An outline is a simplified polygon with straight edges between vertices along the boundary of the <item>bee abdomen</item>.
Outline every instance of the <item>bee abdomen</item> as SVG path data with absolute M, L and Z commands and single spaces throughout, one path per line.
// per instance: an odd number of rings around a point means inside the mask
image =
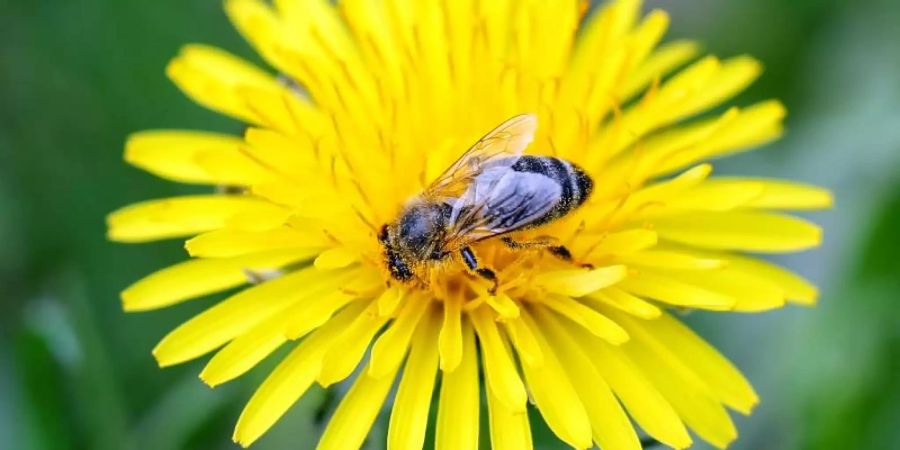
M 543 217 L 532 224 L 534 226 L 549 222 L 565 215 L 585 202 L 591 194 L 593 187 L 593 182 L 589 175 L 573 163 L 559 158 L 551 157 L 526 155 L 519 158 L 517 162 L 511 167 L 514 171 L 539 174 L 548 177 L 561 187 L 561 195 L 558 204 Z

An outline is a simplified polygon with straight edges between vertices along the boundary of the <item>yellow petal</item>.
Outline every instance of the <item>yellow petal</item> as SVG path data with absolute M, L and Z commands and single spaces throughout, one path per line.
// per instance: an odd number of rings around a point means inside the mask
M 601 163 L 611 155 L 617 155 L 649 132 L 677 121 L 696 112 L 696 110 L 690 107 L 693 98 L 702 96 L 705 88 L 720 72 L 722 65 L 718 59 L 709 56 L 694 63 L 674 75 L 657 88 L 649 90 L 635 106 L 626 110 L 613 121 L 610 126 L 604 128 L 593 138 L 589 148 L 588 167 Z
M 581 35 L 576 43 L 577 47 L 573 53 L 573 65 L 577 67 L 590 63 L 592 57 L 596 57 L 596 53 L 620 43 L 620 39 L 633 28 L 635 22 L 640 12 L 640 2 L 635 0 L 620 0 L 603 5 L 587 17 L 581 25 Z
M 759 400 L 757 395 L 751 385 L 737 369 L 713 347 L 670 314 L 663 314 L 660 318 L 647 322 L 642 322 L 632 319 L 623 319 L 630 329 L 643 334 L 647 344 L 653 346 L 656 352 L 677 361 L 683 367 L 694 373 L 711 391 L 716 397 L 728 406 L 744 414 L 750 414 Z
M 253 208 L 249 208 L 239 212 L 228 218 L 225 227 L 245 231 L 258 232 L 270 230 L 290 223 L 294 211 L 269 202 L 265 202 Z
M 269 182 L 277 178 L 278 174 L 263 166 L 245 152 L 245 146 L 240 146 L 239 153 L 227 154 L 222 155 L 216 152 L 203 151 L 196 154 L 195 159 L 198 165 L 202 166 L 212 180 L 218 180 L 217 184 L 227 186 L 235 185 L 242 186 L 250 186 L 256 184 Z
M 246 151 L 262 165 L 289 177 L 296 188 L 307 188 L 325 183 L 313 177 L 322 175 L 316 155 L 318 149 L 315 148 L 314 143 L 301 136 L 295 136 L 265 128 L 248 128 L 243 135 L 247 144 Z
M 626 68 L 627 75 L 621 77 L 628 77 L 640 70 L 639 67 L 658 55 L 650 55 L 664 35 L 669 25 L 670 19 L 666 11 L 655 9 L 649 12 L 638 26 L 631 32 L 625 44 L 629 53 Z M 621 80 L 617 80 L 620 92 L 615 95 L 627 101 L 635 91 L 621 92 L 623 88 L 634 88 L 625 84 Z M 641 2 L 636 2 L 639 10 Z
M 717 179 L 712 179 L 682 193 L 677 197 L 667 200 L 664 213 L 677 212 L 687 210 L 716 211 L 727 211 L 742 207 L 746 207 L 751 204 L 753 200 L 761 196 L 765 187 L 760 183 L 733 183 L 723 184 Z
M 603 117 L 610 107 L 612 97 L 618 100 L 617 86 L 623 73 L 629 72 L 633 65 L 640 62 L 663 32 L 668 20 L 660 20 L 660 14 L 652 14 L 638 29 L 631 31 L 640 11 L 640 1 L 627 0 L 610 3 L 599 8 L 597 12 L 587 17 L 580 28 L 565 76 L 566 81 L 560 88 L 567 104 L 574 104 L 583 109 L 589 117 Z M 549 24 L 547 29 L 566 30 L 571 29 L 565 26 L 557 27 Z M 545 6 L 540 14 L 540 22 L 546 22 Z M 558 3 L 574 10 L 575 2 Z M 568 36 L 565 32 L 555 32 L 553 37 Z
M 493 310 L 497 312 L 500 321 L 517 318 L 519 315 L 519 309 L 516 303 L 507 295 L 503 293 L 500 293 L 494 296 L 488 296 L 486 302 Z
M 578 25 L 578 6 L 576 2 L 552 2 L 543 2 L 527 3 L 519 6 L 520 18 L 528 23 L 536 23 L 539 19 L 541 24 L 547 26 L 515 26 L 512 31 L 514 35 L 513 42 L 522 45 L 517 52 L 531 71 L 540 77 L 551 76 L 558 74 L 569 64 L 569 52 L 575 36 L 574 31 Z
M 275 66 L 279 67 L 279 59 L 273 48 L 274 41 L 279 37 L 280 21 L 270 6 L 265 2 L 258 0 L 226 0 L 225 5 L 225 10 L 229 18 L 238 30 L 257 51 Z
M 406 295 L 406 291 L 400 287 L 395 285 L 388 288 L 378 297 L 376 301 L 378 309 L 378 314 L 383 317 L 387 317 L 392 316 L 397 307 L 398 307 Z
M 248 185 L 269 179 L 272 175 L 238 150 L 243 143 L 239 137 L 215 133 L 180 130 L 155 130 L 135 133 L 128 137 L 125 152 L 125 160 L 129 163 L 161 177 L 180 182 L 189 183 L 239 185 Z
M 391 413 L 387 439 L 387 449 L 392 450 L 421 449 L 424 445 L 425 435 L 438 366 L 438 353 L 435 344 L 438 336 L 440 315 L 436 308 L 429 308 L 424 319 L 419 323 L 412 341 L 412 347 L 399 384 Z
M 759 259 L 732 255 L 724 256 L 730 268 L 767 281 L 775 284 L 781 289 L 788 300 L 807 305 L 815 304 L 818 296 L 818 289 L 808 281 L 799 276 L 773 264 Z
M 341 401 L 330 420 L 317 446 L 317 450 L 357 450 L 362 446 L 369 431 L 376 418 L 393 383 L 396 373 L 396 369 L 386 376 L 377 378 L 369 376 L 366 369 L 360 373 L 353 385 Z
M 527 412 L 515 412 L 509 409 L 489 390 L 486 395 L 488 408 L 491 450 L 533 450 L 531 431 Z
M 314 59 L 315 76 L 319 78 L 327 76 L 330 71 L 343 70 L 343 76 L 335 74 L 335 79 L 329 80 L 337 92 L 347 92 L 347 108 L 356 108 L 364 106 L 357 104 L 375 94 L 374 82 L 369 75 L 375 66 L 364 67 L 358 55 L 359 47 L 347 28 L 337 7 L 331 2 L 320 0 L 288 1 L 278 0 L 274 2 L 288 37 L 281 39 L 279 49 L 292 58 L 287 62 L 294 62 L 297 58 Z M 319 93 L 312 89 L 314 98 Z M 340 60 L 333 55 L 342 55 Z M 288 71 L 291 66 L 283 68 Z
M 276 249 L 319 249 L 328 245 L 326 238 L 320 233 L 308 230 L 304 232 L 293 227 L 284 226 L 270 230 L 257 232 L 225 229 L 208 232 L 186 241 L 185 247 L 192 257 L 228 257 Z
M 463 355 L 463 340 L 461 324 L 461 305 L 457 299 L 447 299 L 443 301 L 444 308 L 443 321 L 439 336 L 439 342 L 440 366 L 442 371 L 449 372 L 455 371 L 462 359 Z
M 577 301 L 568 297 L 556 296 L 551 295 L 542 299 L 542 304 L 553 310 L 576 323 L 584 327 L 593 334 L 604 339 L 613 344 L 618 345 L 622 344 L 628 341 L 629 337 L 627 333 L 617 324 L 605 316 Z
M 505 321 L 504 324 L 506 331 L 511 340 L 516 351 L 523 363 L 533 366 L 540 366 L 543 362 L 543 354 L 540 346 L 536 338 L 530 329 L 521 318 L 515 318 L 517 319 Z
M 670 404 L 644 374 L 624 352 L 621 347 L 615 347 L 587 333 L 583 328 L 575 326 L 565 326 L 589 357 L 597 371 L 610 386 L 633 418 L 646 432 L 664 444 L 677 449 L 683 449 L 691 446 L 691 440 L 679 416 Z
M 246 107 L 236 90 L 240 86 L 252 86 L 275 91 L 283 89 L 274 78 L 248 62 L 217 48 L 196 44 L 184 46 L 178 56 L 171 61 L 166 69 L 166 74 L 186 95 L 199 104 L 218 112 L 247 122 L 258 123 L 263 122 L 253 111 Z
M 600 195 L 613 196 L 630 195 L 635 185 L 651 178 L 652 173 L 663 172 L 659 167 L 678 155 L 706 140 L 726 122 L 734 119 L 739 113 L 736 108 L 730 108 L 718 117 L 694 122 L 656 133 L 641 141 L 632 148 L 609 161 L 602 170 L 600 178 L 608 181 L 597 188 Z M 684 164 L 676 165 L 667 165 L 669 171 L 682 168 Z
M 351 248 L 345 247 L 335 247 L 321 253 L 315 260 L 315 266 L 320 269 L 327 270 L 346 267 L 356 262 L 359 258 L 359 254 Z
M 654 250 L 638 252 L 633 254 L 620 256 L 617 260 L 633 265 L 654 268 L 703 271 L 718 268 L 724 265 L 724 261 L 715 259 L 705 258 L 700 258 L 690 254 L 676 251 Z
M 373 377 L 381 377 L 396 371 L 407 351 L 411 337 L 431 301 L 417 296 L 407 300 L 403 308 L 387 330 L 379 336 L 372 348 L 369 365 L 369 375 Z
M 207 353 L 235 337 L 249 330 L 255 325 L 270 316 L 284 310 L 294 302 L 323 291 L 333 290 L 340 282 L 345 281 L 352 275 L 346 272 L 339 272 L 322 275 L 311 269 L 304 269 L 244 290 L 206 310 L 169 333 L 154 349 L 154 355 L 161 366 L 167 366 L 185 361 Z
M 549 343 L 543 337 L 539 327 L 530 315 L 523 309 L 521 318 L 535 336 L 544 356 L 543 364 L 537 368 L 526 364 L 522 367 L 529 389 L 539 411 L 552 431 L 567 444 L 577 449 L 589 449 L 592 445 L 591 425 L 585 408 Z
M 584 298 L 589 301 L 600 302 L 609 305 L 640 318 L 649 319 L 656 318 L 661 314 L 661 310 L 654 305 L 640 298 L 630 294 L 616 287 L 612 287 L 596 292 Z
M 618 215 L 626 217 L 633 214 L 651 211 L 665 205 L 666 201 L 679 196 L 684 192 L 704 182 L 712 171 L 712 166 L 708 164 L 701 164 L 685 171 L 670 179 L 651 184 L 630 195 L 619 210 Z M 642 218 L 641 214 L 637 214 L 635 218 Z
M 655 246 L 657 239 L 656 232 L 651 230 L 637 229 L 632 230 L 628 230 L 601 236 L 599 241 L 593 246 L 590 252 L 593 256 L 616 255 L 622 255 L 646 249 Z
M 356 298 L 356 296 L 342 292 L 327 292 L 309 302 L 306 309 L 303 308 L 304 305 L 296 305 L 295 310 L 290 315 L 286 314 L 283 318 L 285 321 L 282 330 L 286 338 L 290 340 L 298 339 L 320 326 L 329 320 L 330 316 L 346 302 Z
M 610 162 L 604 170 L 603 175 L 609 185 L 611 179 L 621 179 L 629 174 L 639 179 L 643 179 L 670 173 L 686 166 L 753 147 L 774 139 L 781 134 L 786 111 L 783 105 L 776 101 L 764 101 L 745 108 L 730 108 L 719 116 L 682 125 L 649 136 L 631 149 Z
M 779 101 L 764 101 L 746 108 L 730 110 L 722 116 L 726 119 L 717 122 L 713 119 L 715 126 L 692 145 L 683 146 L 654 160 L 660 162 L 651 170 L 650 175 L 664 174 L 696 162 L 722 156 L 763 144 L 780 136 L 783 127 L 782 123 L 786 114 L 784 106 Z M 659 136 L 660 142 L 673 137 L 673 135 Z M 677 134 L 682 130 L 676 129 L 671 132 Z M 697 129 L 689 126 L 688 131 Z M 648 158 L 650 152 L 647 148 Z
M 759 76 L 762 70 L 761 64 L 750 56 L 742 55 L 723 61 L 716 74 L 705 81 L 704 85 L 690 96 L 687 101 L 680 104 L 677 108 L 667 111 L 670 117 L 677 118 L 685 117 L 705 110 L 718 104 L 742 91 Z
M 454 371 L 443 371 L 436 425 L 435 450 L 478 450 L 480 398 L 479 388 L 477 354 L 474 335 L 471 325 L 466 321 L 461 324 L 460 330 L 462 339 L 461 359 Z
M 737 432 L 726 410 L 700 377 L 696 375 L 685 365 L 670 357 L 668 350 L 661 346 L 653 346 L 646 337 L 638 333 L 627 346 L 621 347 L 642 369 L 647 376 L 671 404 L 688 426 L 702 438 L 718 448 L 724 448 L 737 437 Z M 636 327 L 628 327 L 632 333 L 637 333 Z M 627 320 L 623 315 L 620 319 Z
M 224 383 L 244 374 L 288 340 L 285 330 L 294 317 L 301 316 L 310 324 L 308 331 L 320 326 L 330 319 L 333 313 L 355 298 L 342 292 L 323 292 L 321 288 L 308 293 L 291 307 L 268 318 L 237 337 L 216 353 L 200 374 L 200 378 L 211 387 Z M 324 289 L 334 289 L 333 284 Z M 218 326 L 212 335 L 219 331 Z
M 365 314 L 361 314 L 342 334 L 335 346 L 327 352 L 324 358 L 322 368 L 317 380 L 323 387 L 327 387 L 348 377 L 358 365 L 374 336 L 388 319 L 377 315 L 377 305 L 370 301 L 370 305 Z
M 121 242 L 142 242 L 191 235 L 224 227 L 229 219 L 237 214 L 250 211 L 254 213 L 258 211 L 278 207 L 263 201 L 245 196 L 207 195 L 196 195 L 145 201 L 122 208 L 107 216 L 108 239 Z
M 542 325 L 549 343 L 556 349 L 560 361 L 567 369 L 567 373 L 586 410 L 591 423 L 594 441 L 603 449 L 629 450 L 640 450 L 642 447 L 633 426 L 604 379 L 596 370 L 589 358 L 552 314 L 542 308 L 535 309 L 536 317 Z
M 680 280 L 709 291 L 721 293 L 737 300 L 733 307 L 734 311 L 755 312 L 768 310 L 784 306 L 786 300 L 784 291 L 778 286 L 765 279 L 742 272 L 731 267 L 701 272 L 681 273 L 677 275 Z
M 788 181 L 752 178 L 735 178 L 727 177 L 709 181 L 712 185 L 719 188 L 752 184 L 760 186 L 762 192 L 744 206 L 749 208 L 772 209 L 787 209 L 800 210 L 829 208 L 833 206 L 833 196 L 828 190 L 820 187 Z
M 334 339 L 353 321 L 362 313 L 365 306 L 361 301 L 350 305 L 299 344 L 272 372 L 257 390 L 243 410 L 237 424 L 233 439 L 246 448 L 255 441 L 277 421 L 306 391 L 312 384 L 319 372 L 323 355 L 332 344 Z
M 625 266 L 617 265 L 588 270 L 580 269 L 572 269 L 560 270 L 542 273 L 534 278 L 533 284 L 544 288 L 551 292 L 574 297 L 580 297 L 612 285 L 623 279 L 627 272 Z
M 236 378 L 245 373 L 287 341 L 283 330 L 277 327 L 280 317 L 266 319 L 233 340 L 215 354 L 199 375 L 200 379 L 210 387 L 215 387 Z
M 639 296 L 647 297 L 674 305 L 715 310 L 727 310 L 732 308 L 737 300 L 729 296 L 697 287 L 681 281 L 675 276 L 663 276 L 646 270 L 642 270 L 622 281 L 617 287 L 629 293 Z
M 361 50 L 375 58 L 385 62 L 379 69 L 384 70 L 384 85 L 390 86 L 391 92 L 399 94 L 403 90 L 401 86 L 405 77 L 411 73 L 411 68 L 407 65 L 412 62 L 407 60 L 403 54 L 405 38 L 411 33 L 411 28 L 406 27 L 409 16 L 404 12 L 412 6 L 402 2 L 394 4 L 392 9 L 382 7 L 381 5 L 363 0 L 347 0 L 342 6 L 341 11 L 347 23 L 359 35 L 369 36 L 369 45 L 363 46 Z M 449 37 L 470 38 L 469 33 L 455 33 Z M 461 16 L 472 21 L 470 10 L 466 9 L 467 15 Z M 449 3 L 444 6 L 449 9 L 453 9 L 456 3 Z M 452 52 L 447 56 L 454 56 L 457 52 Z M 460 28 L 470 29 L 472 26 Z M 472 47 L 466 46 L 466 51 Z
M 666 202 L 681 195 L 685 191 L 700 184 L 705 181 L 712 171 L 712 166 L 708 164 L 701 164 L 687 170 L 670 179 L 649 184 L 633 193 L 630 187 L 621 200 L 617 199 L 606 203 L 612 209 L 599 214 L 587 225 L 589 230 L 596 228 L 603 230 L 610 227 L 618 227 L 632 223 L 632 226 L 645 226 L 645 218 L 665 208 Z M 624 185 L 629 186 L 632 181 L 626 181 Z M 618 172 L 611 177 L 622 176 Z
M 468 313 L 475 328 L 480 346 L 486 382 L 488 387 L 504 405 L 507 410 L 524 413 L 527 396 L 522 382 L 504 341 L 491 314 L 487 309 L 482 307 Z
M 229 258 L 201 259 L 190 260 L 166 268 L 149 275 L 126 288 L 121 295 L 124 311 L 139 311 L 160 308 L 186 300 L 238 286 L 248 281 L 247 271 L 256 272 L 267 272 L 311 257 L 307 252 L 292 250 L 280 250 Z
M 645 96 L 642 100 L 646 109 L 655 114 L 649 115 L 654 121 L 641 127 L 646 129 L 659 126 L 673 122 L 677 119 L 688 115 L 690 110 L 686 106 L 692 103 L 694 98 L 704 96 L 703 92 L 715 79 L 722 69 L 722 61 L 714 56 L 709 55 L 696 61 L 674 74 L 662 83 L 657 91 Z M 635 109 L 624 114 L 636 116 L 646 112 Z
M 759 252 L 787 252 L 807 249 L 821 244 L 821 230 L 818 226 L 799 218 L 771 213 L 731 211 L 733 212 L 697 212 L 658 219 L 654 221 L 655 229 L 662 238 L 681 243 L 712 249 L 728 249 Z
M 628 81 L 623 90 L 623 99 L 628 99 L 646 87 L 655 79 L 659 79 L 696 56 L 699 51 L 699 47 L 695 42 L 682 40 L 668 43 L 658 48 L 638 67 L 628 76 Z
M 274 90 L 269 87 L 262 88 L 248 85 L 234 87 L 235 96 L 258 118 L 258 122 L 273 130 L 298 135 L 303 132 L 310 132 L 308 124 L 301 123 L 292 113 L 302 108 L 308 108 L 310 104 L 304 99 L 300 99 L 296 93 L 286 88 Z M 299 104 L 292 107 L 293 103 Z

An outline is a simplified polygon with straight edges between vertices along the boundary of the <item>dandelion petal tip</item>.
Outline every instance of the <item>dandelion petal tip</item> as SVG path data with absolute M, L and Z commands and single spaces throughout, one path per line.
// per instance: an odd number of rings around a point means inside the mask
M 201 381 L 210 388 L 216 388 L 220 383 L 215 379 L 210 377 L 208 372 L 205 368 L 198 376 Z
M 158 344 L 151 352 L 152 355 L 157 364 L 160 368 L 164 368 L 173 365 L 162 358 L 161 353 L 160 347 Z

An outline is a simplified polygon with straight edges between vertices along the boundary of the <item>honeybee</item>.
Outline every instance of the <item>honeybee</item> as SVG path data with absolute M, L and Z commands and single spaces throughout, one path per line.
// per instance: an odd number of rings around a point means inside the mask
M 524 151 L 533 140 L 537 125 L 536 115 L 524 114 L 510 118 L 479 140 L 425 190 L 406 204 L 396 221 L 383 225 L 378 238 L 383 245 L 385 262 L 393 279 L 403 282 L 421 278 L 419 274 L 429 265 L 444 261 L 456 254 L 470 271 L 493 283 L 492 292 L 498 287 L 497 276 L 491 268 L 481 266 L 471 248 L 472 244 L 492 238 L 499 238 L 512 249 L 540 247 L 565 260 L 571 260 L 571 254 L 566 248 L 549 241 L 517 242 L 506 236 L 510 233 L 540 226 L 565 216 L 584 203 L 592 192 L 593 181 L 583 170 L 571 162 L 556 157 L 523 155 Z

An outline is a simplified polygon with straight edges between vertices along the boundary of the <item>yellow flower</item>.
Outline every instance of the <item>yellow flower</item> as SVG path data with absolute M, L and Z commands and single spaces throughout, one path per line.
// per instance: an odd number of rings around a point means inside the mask
M 781 133 L 784 107 L 776 100 L 710 113 L 713 108 L 742 90 L 760 74 L 760 63 L 747 56 L 696 59 L 697 45 L 683 40 L 657 46 L 669 22 L 662 10 L 641 16 L 639 0 L 617 0 L 587 15 L 587 1 L 515 0 L 300 0 L 227 0 L 227 12 L 241 33 L 280 75 L 276 76 L 217 48 L 190 44 L 168 65 L 167 74 L 193 101 L 250 125 L 243 138 L 196 131 L 145 131 L 127 140 L 126 161 L 173 181 L 226 187 L 217 193 L 147 201 L 113 212 L 108 219 L 110 239 L 128 243 L 184 237 L 192 259 L 149 275 L 121 293 L 127 312 L 159 308 L 239 286 L 246 287 L 170 332 L 152 352 L 163 367 L 215 352 L 200 377 L 212 387 L 240 376 L 284 344 L 294 348 L 253 395 L 239 419 L 233 438 L 245 447 L 259 438 L 315 383 L 325 386 L 354 379 L 319 442 L 320 449 L 359 448 L 396 382 L 387 437 L 389 450 L 422 448 L 430 409 L 437 408 L 435 449 L 477 449 L 481 397 L 486 398 L 490 440 L 495 450 L 531 448 L 529 402 L 561 440 L 575 448 L 640 449 L 635 424 L 669 447 L 686 448 L 692 443 L 688 430 L 717 447 L 725 447 L 738 436 L 727 409 L 747 414 L 759 400 L 748 382 L 725 358 L 671 315 L 671 310 L 762 311 L 793 303 L 814 304 L 817 290 L 797 275 L 741 252 L 776 253 L 806 249 L 820 244 L 820 228 L 781 210 L 822 208 L 831 205 L 830 193 L 815 187 L 758 178 L 710 178 L 709 160 L 776 139 Z M 488 283 L 452 261 L 430 270 L 426 283 L 399 283 L 390 279 L 377 232 L 484 133 L 513 115 L 530 112 L 538 116 L 539 130 L 527 153 L 564 158 L 587 170 L 595 185 L 590 201 L 561 220 L 520 234 L 523 239 L 550 235 L 567 246 L 584 269 L 537 250 L 512 250 L 491 238 L 474 245 L 481 263 L 498 271 L 499 289 L 491 296 Z

